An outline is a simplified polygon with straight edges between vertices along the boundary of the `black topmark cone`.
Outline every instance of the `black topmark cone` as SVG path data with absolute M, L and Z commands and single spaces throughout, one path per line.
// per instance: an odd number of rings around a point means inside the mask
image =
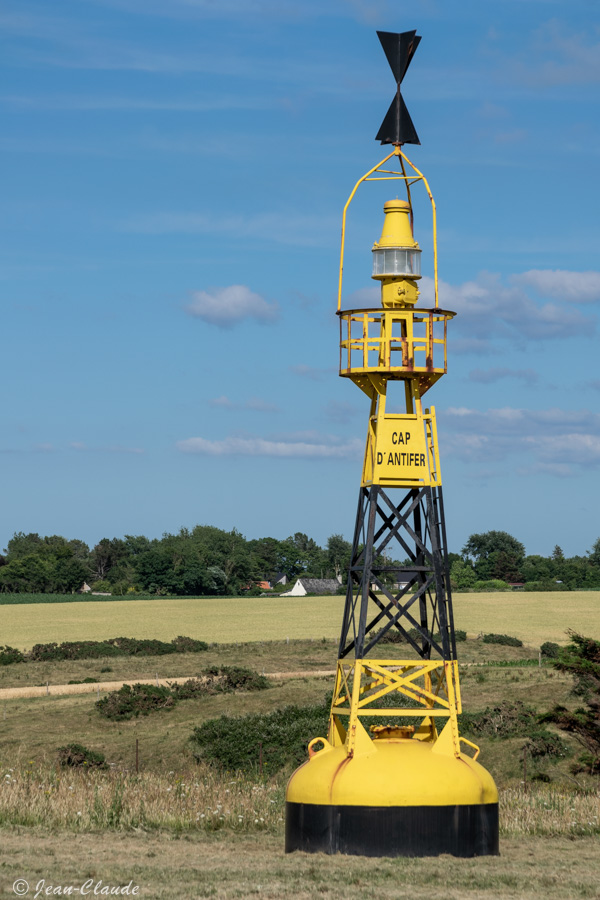
M 391 104 L 376 137 L 382 145 L 387 144 L 420 144 L 418 136 L 402 96 L 400 87 L 412 59 L 421 40 L 414 30 L 398 34 L 378 31 L 378 36 L 397 83 L 396 95 Z

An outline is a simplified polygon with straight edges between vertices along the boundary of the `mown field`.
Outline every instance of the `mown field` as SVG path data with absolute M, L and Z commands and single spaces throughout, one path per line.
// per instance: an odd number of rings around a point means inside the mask
M 219 643 L 315 638 L 338 638 L 344 599 L 340 596 L 302 598 L 268 597 L 264 598 L 194 599 L 185 598 L 153 600 L 10 605 L 1 607 L 1 643 L 28 650 L 37 642 L 75 640 L 99 640 L 119 636 L 170 640 L 181 634 Z M 539 646 L 545 641 L 565 643 L 567 627 L 592 635 L 600 636 L 600 592 L 573 592 L 542 593 L 524 592 L 459 594 L 454 597 L 455 625 L 471 634 L 494 631 L 518 636 L 526 643 Z

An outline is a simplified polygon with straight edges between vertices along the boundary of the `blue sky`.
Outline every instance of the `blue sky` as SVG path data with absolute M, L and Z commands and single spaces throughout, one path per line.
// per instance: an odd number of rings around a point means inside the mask
M 240 529 L 248 538 L 305 531 L 322 543 L 334 531 L 352 536 L 368 410 L 367 400 L 355 386 L 337 376 L 336 285 L 342 208 L 355 181 L 386 154 L 374 139 L 394 92 L 394 81 L 374 31 L 417 29 L 422 38 L 402 91 L 423 145 L 405 148 L 431 185 L 438 206 L 441 304 L 459 313 L 450 326 L 449 372 L 427 397 L 437 408 L 450 549 L 459 550 L 471 532 L 503 528 L 522 540 L 530 553 L 549 554 L 557 542 L 569 554 L 585 552 L 600 534 L 597 500 L 600 476 L 599 264 L 600 30 L 595 0 L 459 0 L 408 2 L 292 0 L 6 0 L 0 13 L 2 76 L 0 83 L 2 360 L 2 502 L 0 546 L 19 530 L 96 540 L 127 533 L 154 536 L 198 523 Z M 350 208 L 345 303 L 370 287 L 371 243 L 379 237 L 388 188 L 368 185 Z M 431 223 L 426 202 L 418 200 L 414 233 L 423 248 L 423 297 L 429 291 Z

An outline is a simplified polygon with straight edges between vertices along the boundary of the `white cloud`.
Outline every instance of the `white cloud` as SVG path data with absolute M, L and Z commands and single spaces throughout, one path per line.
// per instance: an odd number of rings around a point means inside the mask
M 439 413 L 442 452 L 472 462 L 501 461 L 517 454 L 523 475 L 533 471 L 522 464 L 526 453 L 532 456 L 538 471 L 564 476 L 573 474 L 573 466 L 589 467 L 600 464 L 600 416 L 587 410 L 567 410 L 556 408 L 532 410 L 507 407 L 482 411 L 463 407 L 452 407 Z
M 529 285 L 539 294 L 557 299 L 580 303 L 591 303 L 600 301 L 600 272 L 594 271 L 579 272 L 564 270 L 531 270 L 512 276 L 511 280 L 517 284 Z
M 587 32 L 574 33 L 568 31 L 563 22 L 553 19 L 543 24 L 535 33 L 532 44 L 526 48 L 526 56 L 520 60 L 504 61 L 504 73 L 508 72 L 514 79 L 533 87 L 554 87 L 559 85 L 596 84 L 600 82 L 600 43 L 597 36 L 597 29 L 589 28 Z
M 191 438 L 177 442 L 176 446 L 181 452 L 209 456 L 242 456 L 291 458 L 336 459 L 360 458 L 364 450 L 363 442 L 358 439 L 333 443 L 326 435 L 321 443 L 307 440 L 279 440 L 257 437 L 239 437 L 231 436 L 221 440 L 210 440 L 199 437 Z
M 229 328 L 246 319 L 253 319 L 261 323 L 273 322 L 278 316 L 278 305 L 274 303 L 269 303 L 262 297 L 243 285 L 232 285 L 227 287 L 193 292 L 192 301 L 185 309 L 189 315 L 199 318 L 208 323 L 223 328 Z
M 214 398 L 208 400 L 209 405 L 216 408 L 236 409 L 238 406 L 225 395 L 221 395 L 221 396 Z
M 483 350 L 490 346 L 493 338 L 505 339 L 522 344 L 529 340 L 561 339 L 574 336 L 590 336 L 595 332 L 596 320 L 571 307 L 567 316 L 564 306 L 549 302 L 538 304 L 517 281 L 520 276 L 510 276 L 511 285 L 506 286 L 498 274 L 483 272 L 474 279 L 458 285 L 453 285 L 443 281 L 439 281 L 439 303 L 442 308 L 455 311 L 458 315 L 451 325 L 452 332 L 463 339 L 480 341 L 479 349 Z M 421 282 L 421 294 L 420 305 L 432 307 L 434 300 L 433 280 L 425 276 Z

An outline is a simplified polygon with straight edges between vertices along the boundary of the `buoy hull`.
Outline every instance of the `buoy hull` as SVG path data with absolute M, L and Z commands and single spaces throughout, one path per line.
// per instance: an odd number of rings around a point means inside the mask
M 298 850 L 313 853 L 360 855 L 374 857 L 416 857 L 448 854 L 458 857 L 472 857 L 499 854 L 498 803 L 445 806 L 378 807 L 322 805 L 287 801 L 285 852 Z

